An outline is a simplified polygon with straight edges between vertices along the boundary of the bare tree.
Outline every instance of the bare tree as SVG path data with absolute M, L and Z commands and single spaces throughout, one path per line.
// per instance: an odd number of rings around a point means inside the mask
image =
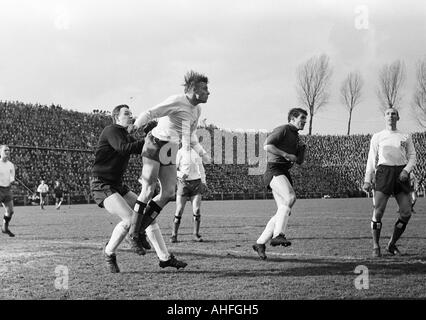
M 361 92 L 363 84 L 363 81 L 360 74 L 357 72 L 351 72 L 344 81 L 340 89 L 341 97 L 342 102 L 344 103 L 349 112 L 348 126 L 347 135 L 351 134 L 350 133 L 350 129 L 352 114 L 353 110 L 360 101 L 361 97 Z
M 403 62 L 398 60 L 389 65 L 384 65 L 381 69 L 379 73 L 379 88 L 377 92 L 381 104 L 380 109 L 383 111 L 389 108 L 393 108 L 398 109 L 402 96 L 401 90 L 406 78 L 405 66 Z
M 328 101 L 329 95 L 327 91 L 332 73 L 332 70 L 329 64 L 329 57 L 324 54 L 310 58 L 307 62 L 299 66 L 297 71 L 298 79 L 298 83 L 297 90 L 299 101 L 308 108 L 310 117 L 309 122 L 309 135 L 312 135 L 312 126 L 313 118 L 319 108 L 326 104 Z
M 412 106 L 414 110 L 418 123 L 424 128 L 426 128 L 426 56 L 423 60 L 418 63 L 417 70 L 417 87 L 414 94 L 413 104 Z

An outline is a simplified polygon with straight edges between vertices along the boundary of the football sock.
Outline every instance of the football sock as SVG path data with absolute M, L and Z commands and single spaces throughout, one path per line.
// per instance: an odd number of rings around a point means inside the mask
M 110 239 L 106 247 L 105 248 L 105 252 L 109 255 L 113 254 L 116 250 L 119 245 L 123 240 L 128 232 L 128 228 L 126 228 L 125 223 L 121 220 L 116 226 L 113 231 Z
M 405 230 L 408 222 L 408 220 L 406 221 L 401 220 L 403 219 L 398 219 L 396 223 L 395 224 L 393 234 L 390 240 L 390 243 L 395 244 L 397 241 L 401 236 Z
M 193 227 L 193 234 L 198 235 L 199 233 L 201 218 L 201 216 L 199 215 L 193 215 L 194 224 Z
M 9 226 L 9 223 L 11 219 L 11 217 L 5 216 L 3 218 L 3 227 L 7 230 Z
M 181 216 L 174 216 L 173 224 L 173 228 L 172 235 L 176 235 L 177 237 L 179 227 L 181 222 Z
M 143 218 L 143 214 L 147 204 L 137 200 L 135 205 L 131 223 L 129 231 L 129 236 L 132 238 L 137 238 L 139 234 L 139 230 L 141 230 L 141 225 Z
M 157 203 L 152 200 L 150 200 L 145 209 L 140 225 L 140 229 L 136 231 L 140 232 L 144 230 L 154 221 L 161 211 L 162 209 Z
M 285 233 L 287 226 L 291 209 L 290 207 L 282 205 L 278 207 L 276 214 L 275 224 L 273 232 L 273 237 L 277 236 L 281 233 Z
M 375 248 L 379 247 L 380 234 L 382 226 L 382 225 L 381 221 L 373 221 L 372 219 L 371 224 L 371 229 L 373 240 L 373 247 Z
M 146 228 L 146 231 L 147 235 L 153 246 L 159 259 L 163 261 L 167 261 L 170 257 L 170 256 L 165 243 L 160 229 L 158 223 L 153 223 Z
M 272 237 L 274 229 L 276 216 L 273 216 L 268 222 L 263 232 L 256 242 L 258 243 L 256 244 L 266 244 Z

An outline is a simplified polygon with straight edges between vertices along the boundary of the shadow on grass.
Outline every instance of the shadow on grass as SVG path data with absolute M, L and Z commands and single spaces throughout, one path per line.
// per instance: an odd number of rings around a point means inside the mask
M 426 256 L 404 256 L 396 258 L 392 257 L 383 257 L 379 259 L 370 259 L 351 261 L 333 261 L 333 259 L 294 257 L 271 257 L 264 261 L 254 256 L 240 256 L 202 253 L 186 252 L 179 252 L 183 256 L 189 256 L 207 258 L 219 258 L 228 260 L 243 260 L 247 262 L 236 263 L 229 265 L 225 262 L 221 263 L 222 270 L 211 270 L 205 267 L 210 264 L 202 260 L 198 265 L 196 261 L 190 262 L 186 268 L 177 271 L 171 268 L 165 270 L 151 271 L 134 271 L 126 273 L 144 274 L 149 273 L 158 274 L 158 271 L 168 273 L 171 271 L 180 272 L 185 274 L 204 275 L 211 278 L 230 277 L 250 277 L 255 278 L 272 276 L 289 277 L 322 276 L 342 276 L 355 275 L 354 270 L 359 265 L 365 265 L 368 269 L 370 274 L 376 276 L 393 277 L 411 275 L 426 275 Z M 249 261 L 254 261 L 258 263 L 255 267 L 247 268 Z M 191 268 L 197 267 L 197 271 Z

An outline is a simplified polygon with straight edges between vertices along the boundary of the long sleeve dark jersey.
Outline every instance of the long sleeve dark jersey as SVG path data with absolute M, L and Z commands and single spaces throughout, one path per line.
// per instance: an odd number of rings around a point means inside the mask
M 121 183 L 124 173 L 127 168 L 131 153 L 132 154 L 141 154 L 144 143 L 144 140 L 137 140 L 130 135 L 124 127 L 114 124 L 104 128 L 99 138 L 95 154 L 95 159 L 92 171 L 93 176 L 99 177 L 111 183 L 116 184 Z

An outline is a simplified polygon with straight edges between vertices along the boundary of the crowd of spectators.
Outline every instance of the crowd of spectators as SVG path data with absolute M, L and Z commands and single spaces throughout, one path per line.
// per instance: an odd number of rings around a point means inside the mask
M 26 104 L 19 102 L 0 102 L 1 127 L 0 136 L 0 141 L 7 141 L 8 145 L 39 147 L 85 150 L 93 148 L 96 144 L 99 134 L 106 125 L 111 122 L 110 117 L 98 112 L 94 113 L 84 113 L 71 110 L 67 110 L 57 105 L 46 106 L 35 104 Z
M 105 126 L 112 122 L 108 113 L 95 110 L 92 114 L 63 109 L 56 105 L 47 106 L 0 101 L 0 118 L 1 122 L 0 143 L 8 144 L 11 149 L 11 160 L 16 166 L 17 176 L 26 186 L 35 191 L 42 178 L 51 187 L 57 179 L 62 182 L 67 193 L 74 194 L 89 194 L 89 184 L 91 167 L 94 159 L 94 150 L 100 133 Z M 301 137 L 307 145 L 307 154 L 303 166 L 295 165 L 292 171 L 295 189 L 298 197 L 318 197 L 326 194 L 335 197 L 363 196 L 361 187 L 363 179 L 371 135 L 302 135 Z M 250 169 L 260 165 L 247 157 L 249 146 L 254 140 L 255 161 L 263 151 L 262 145 L 265 135 L 254 132 L 236 132 L 221 130 L 216 127 L 203 127 L 203 137 L 206 138 L 206 129 L 212 139 L 205 146 L 208 150 L 221 151 L 223 160 L 205 165 L 209 189 L 204 198 L 213 199 L 215 194 L 249 194 L 266 192 L 260 172 L 250 174 Z M 415 173 L 419 178 L 426 176 L 425 154 L 426 131 L 412 134 L 418 157 Z M 129 169 L 124 178 L 126 184 L 137 193 L 140 191 L 139 177 L 141 172 L 142 162 L 140 156 L 132 156 L 129 163 Z M 21 185 L 14 186 L 16 194 L 25 194 L 29 192 Z M 226 157 L 230 158 L 231 164 L 225 162 Z

